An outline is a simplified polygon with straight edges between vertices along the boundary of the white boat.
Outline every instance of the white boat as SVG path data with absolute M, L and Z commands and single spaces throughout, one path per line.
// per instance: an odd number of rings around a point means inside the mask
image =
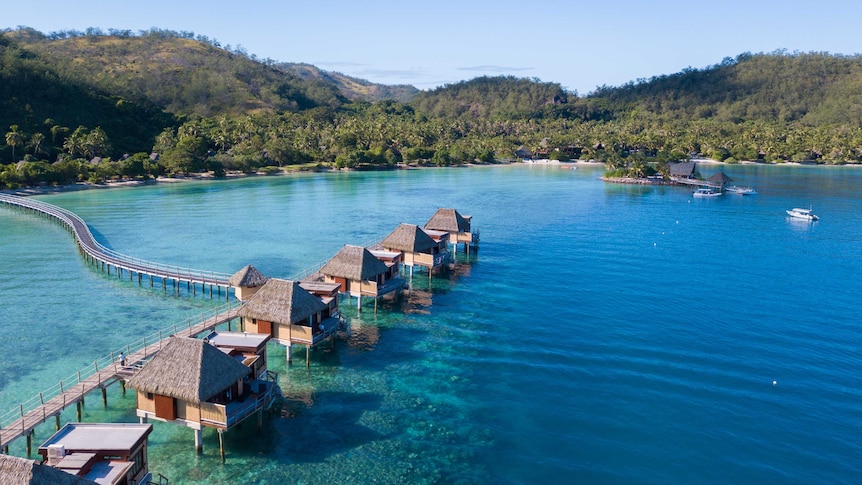
M 811 212 L 811 209 L 798 208 L 794 208 L 790 210 L 786 210 L 786 212 L 791 218 L 801 219 L 809 221 L 814 221 L 819 220 L 819 217 Z
M 729 186 L 725 188 L 726 193 L 727 192 L 742 195 L 755 195 L 757 194 L 756 190 L 752 187 Z
M 699 188 L 693 192 L 693 197 L 697 198 L 706 197 L 715 197 L 723 195 L 721 192 L 710 188 Z

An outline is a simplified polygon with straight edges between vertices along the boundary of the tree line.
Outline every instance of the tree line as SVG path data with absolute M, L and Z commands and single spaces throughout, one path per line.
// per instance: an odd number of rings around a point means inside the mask
M 9 186 L 150 177 L 175 174 L 271 171 L 308 163 L 337 168 L 381 168 L 403 163 L 446 165 L 516 159 L 525 147 L 537 157 L 595 159 L 606 163 L 609 169 L 642 174 L 697 153 L 724 161 L 855 163 L 862 161 L 862 119 L 853 100 L 862 93 L 862 62 L 858 56 L 833 56 L 821 53 L 744 54 L 703 69 L 686 69 L 679 73 L 631 83 L 616 88 L 602 87 L 584 97 L 564 90 L 559 84 L 507 76 L 478 78 L 420 93 L 411 101 L 351 101 L 320 80 L 310 84 L 248 59 L 234 59 L 208 44 L 204 50 L 181 49 L 193 34 L 171 35 L 157 32 L 147 35 L 148 52 L 174 53 L 179 64 L 196 62 L 202 67 L 181 76 L 197 75 L 199 80 L 160 73 L 172 64 L 154 65 L 146 80 L 131 72 L 110 81 L 103 73 L 136 64 L 126 33 L 88 36 L 53 35 L 60 40 L 42 38 L 26 42 L 0 35 L 0 120 L 8 127 L 0 154 L 0 185 Z M 91 65 L 84 73 L 57 60 L 74 52 L 88 52 Z M 178 84 L 183 89 L 153 94 L 165 86 Z

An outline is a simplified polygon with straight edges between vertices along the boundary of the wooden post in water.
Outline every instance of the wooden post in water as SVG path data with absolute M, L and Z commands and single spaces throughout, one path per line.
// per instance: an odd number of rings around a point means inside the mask
M 32 430 L 27 433 L 26 440 L 26 452 L 28 457 L 31 456 L 32 452 L 32 440 L 33 432 Z
M 306 345 L 306 367 L 309 368 L 310 366 L 310 345 Z
M 198 429 L 197 429 L 193 432 L 195 432 L 195 447 L 196 451 L 198 454 L 202 453 L 202 430 Z
M 225 461 L 225 452 L 224 445 L 223 430 L 219 429 L 218 432 L 219 440 L 220 454 L 222 463 L 226 462 Z
M 77 421 L 80 422 L 82 421 L 82 403 L 83 402 L 80 401 L 76 402 L 77 416 Z
M 291 349 L 292 347 L 290 342 L 289 341 L 286 345 L 286 361 L 288 366 L 291 364 L 292 360 L 292 356 Z
M 59 413 L 55 415 L 55 423 L 56 429 L 58 432 L 61 427 L 61 424 L 60 413 L 58 412 Z
M 106 409 L 107 407 L 107 392 L 106 387 L 102 387 L 101 390 L 103 402 L 103 405 Z

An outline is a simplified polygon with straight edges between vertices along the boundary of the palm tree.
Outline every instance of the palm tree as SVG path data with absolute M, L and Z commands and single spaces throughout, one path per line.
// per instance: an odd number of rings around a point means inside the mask
M 21 145 L 24 141 L 24 137 L 22 133 L 18 131 L 18 125 L 11 125 L 10 128 L 11 131 L 7 132 L 5 138 L 6 144 L 12 147 L 12 155 L 13 163 L 15 160 L 15 147 Z

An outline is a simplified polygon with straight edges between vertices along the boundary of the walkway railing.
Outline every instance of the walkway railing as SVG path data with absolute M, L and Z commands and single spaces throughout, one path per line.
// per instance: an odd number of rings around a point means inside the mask
M 231 301 L 226 304 L 205 312 L 201 312 L 200 321 L 193 323 L 191 318 L 166 327 L 99 358 L 89 365 L 79 370 L 0 416 L 0 431 L 8 430 L 11 426 L 18 432 L 17 436 L 10 437 L 3 433 L 2 445 L 6 445 L 12 440 L 25 434 L 27 428 L 31 429 L 45 420 L 70 404 L 80 401 L 85 394 L 97 388 L 105 386 L 113 382 L 119 377 L 125 378 L 141 368 L 145 362 L 160 350 L 165 339 L 174 336 L 187 337 L 209 331 L 217 325 L 237 317 L 237 311 L 244 304 L 239 301 Z M 22 418 L 42 408 L 41 421 L 28 420 L 25 424 Z M 121 366 L 117 359 L 121 352 L 125 354 L 127 366 Z M 49 401 L 62 397 L 62 402 L 54 403 L 50 410 L 46 411 Z
M 104 246 L 95 239 L 86 223 L 77 215 L 70 211 L 51 204 L 27 197 L 22 197 L 5 194 L 0 194 L 0 203 L 39 212 L 56 220 L 72 232 L 81 251 L 91 258 L 116 268 L 162 278 L 202 285 L 208 284 L 228 288 L 230 275 L 225 273 L 201 270 L 159 263 L 137 258 L 120 253 Z

